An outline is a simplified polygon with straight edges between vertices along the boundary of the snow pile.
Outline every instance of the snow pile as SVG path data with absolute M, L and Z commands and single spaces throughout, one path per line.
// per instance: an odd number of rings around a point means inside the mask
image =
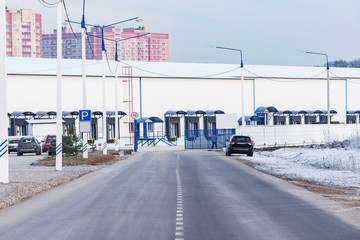
M 309 166 L 320 169 L 340 170 L 344 170 L 351 171 L 355 173 L 360 173 L 360 150 L 350 149 L 349 150 L 343 149 L 315 148 L 296 148 L 288 149 L 290 148 L 280 149 L 276 151 L 270 152 L 263 152 L 259 153 L 263 156 L 278 158 L 300 164 L 300 165 Z
M 245 157 L 246 160 L 256 163 L 256 168 L 263 171 L 286 178 L 311 181 L 318 184 L 335 186 L 359 188 L 360 190 L 360 149 L 357 143 L 351 142 L 347 148 L 285 148 L 270 152 L 263 151 L 255 154 L 254 157 Z

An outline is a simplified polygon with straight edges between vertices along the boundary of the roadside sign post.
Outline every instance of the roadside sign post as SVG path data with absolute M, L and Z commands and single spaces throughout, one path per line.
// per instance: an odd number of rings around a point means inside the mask
M 9 171 L 8 148 L 8 129 L 9 123 L 7 113 L 7 89 L 6 58 L 6 15 L 5 0 L 0 0 L 0 25 L 1 23 L 0 30 L 0 63 L 0 182 L 5 183 L 9 183 Z
M 139 116 L 140 115 L 136 112 L 132 112 L 131 115 L 132 120 L 133 118 L 133 125 L 134 141 L 134 151 L 136 152 L 138 149 L 138 143 L 139 133 L 137 127 L 137 120 Z
M 79 132 L 83 134 L 83 136 L 86 135 L 86 137 L 83 137 L 83 150 L 82 148 L 83 154 L 83 158 L 88 158 L 88 144 L 87 139 L 88 139 L 87 135 L 91 132 L 91 110 L 79 110 Z
M 87 109 L 87 105 L 86 82 L 86 41 L 86 29 L 84 25 L 82 35 L 82 102 L 83 106 L 82 107 L 83 109 Z M 82 151 L 83 153 L 83 158 L 88 158 L 88 133 L 86 132 L 85 131 L 82 135 L 83 147 Z

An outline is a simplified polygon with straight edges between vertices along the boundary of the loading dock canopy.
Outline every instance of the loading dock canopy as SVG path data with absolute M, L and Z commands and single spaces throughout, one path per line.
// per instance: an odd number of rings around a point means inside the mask
M 299 110 L 301 111 L 292 111 L 293 116 L 294 115 L 307 114 L 308 112 L 304 110 Z
M 333 115 L 337 114 L 337 111 L 334 110 L 330 110 L 330 114 L 335 114 Z M 328 111 L 321 111 L 324 113 L 321 113 L 325 115 L 328 114 Z
M 141 118 L 137 119 L 137 123 L 163 123 L 163 120 L 158 117 L 143 117 L 145 118 Z
M 283 115 L 287 114 L 288 115 L 293 114 L 293 112 L 289 110 L 284 110 L 286 111 L 282 111 L 274 112 L 274 115 Z
M 22 115 L 26 117 L 31 116 L 29 117 L 34 117 L 36 114 L 32 112 L 28 111 L 24 112 L 14 112 L 10 114 L 8 115 L 12 117 L 16 117 L 16 118 L 21 116 Z
M 349 115 L 353 115 L 360 114 L 360 110 L 357 110 L 353 111 L 355 110 L 349 110 L 351 111 L 347 111 L 348 116 Z
M 115 111 L 107 111 L 106 113 L 108 117 L 111 116 L 115 115 Z M 118 115 L 121 116 L 123 116 L 128 115 L 126 113 L 122 111 L 118 111 Z M 102 116 L 102 111 L 101 114 Z
M 56 117 L 57 113 L 53 111 L 48 112 L 42 111 L 38 112 L 35 114 L 36 119 L 37 118 L 41 118 L 47 115 L 47 116 L 51 117 L 50 116 Z
M 76 111 L 63 111 L 62 114 L 63 117 L 68 117 L 66 116 L 71 115 L 73 118 L 73 116 L 77 116 L 80 114 Z
M 103 112 L 101 111 L 96 111 L 92 112 L 92 115 L 96 117 L 97 116 L 101 116 L 101 117 L 103 116 Z M 115 115 L 115 111 L 106 111 L 107 118 L 108 117 Z M 122 111 L 118 111 L 118 115 L 121 117 L 127 115 L 126 113 Z
M 214 110 L 216 111 L 212 110 L 209 110 L 204 112 L 208 115 L 225 114 L 222 110 Z
M 193 111 L 195 110 L 190 110 L 186 112 L 186 115 L 190 116 L 193 115 L 204 115 L 207 113 L 201 110 Z
M 250 121 L 255 122 L 259 122 L 260 120 L 261 119 L 257 116 L 245 116 L 245 122 L 252 122 Z M 239 125 L 242 125 L 242 118 L 241 116 L 238 120 Z
M 262 107 L 258 107 L 255 111 L 255 113 L 263 113 L 268 112 L 272 112 L 274 113 L 279 111 L 274 107 L 272 106 L 266 107 L 260 106 Z
M 306 114 L 309 115 L 313 115 L 317 114 L 321 115 L 325 115 L 329 112 L 328 111 L 316 110 L 312 111 L 307 111 Z M 333 110 L 330 110 L 330 114 L 335 114 L 333 115 L 337 114 L 337 111 Z
M 181 110 L 177 111 L 168 111 L 164 114 L 165 116 L 182 115 L 189 115 L 187 116 L 194 115 L 209 115 L 222 114 L 226 114 L 221 110 L 210 110 L 204 111 L 200 110 L 194 111 L 195 110 L 184 111 Z
M 278 116 L 281 115 L 301 115 L 299 114 L 308 115 L 317 115 L 315 114 L 322 115 L 327 115 L 327 111 L 316 110 L 312 111 L 304 111 L 306 110 L 294 111 L 286 110 L 284 111 L 279 111 L 274 113 L 274 115 Z M 333 110 L 332 109 L 329 113 L 334 115 L 337 114 L 337 111 Z M 359 112 L 360 114 L 360 111 Z
M 184 115 L 187 113 L 184 111 L 181 110 L 177 111 L 167 111 L 164 115 L 168 116 L 179 115 Z

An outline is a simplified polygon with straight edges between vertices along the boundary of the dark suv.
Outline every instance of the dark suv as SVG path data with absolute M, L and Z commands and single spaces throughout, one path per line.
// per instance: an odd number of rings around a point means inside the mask
M 19 142 L 17 148 L 17 155 L 19 156 L 24 154 L 22 153 L 36 153 L 36 155 L 41 155 L 41 146 L 37 139 L 34 137 L 22 137 Z
M 42 142 L 43 142 L 42 145 L 42 152 L 44 152 L 48 151 L 50 142 L 51 142 L 51 140 L 56 138 L 56 135 L 47 135 Z
M 55 155 L 56 153 L 56 137 L 54 138 L 52 138 L 48 147 L 48 155 Z
M 236 153 L 247 154 L 247 156 L 253 156 L 254 148 L 254 143 L 249 136 L 233 135 L 230 140 L 230 141 L 227 142 L 226 149 L 226 155 L 229 156 L 233 153 Z

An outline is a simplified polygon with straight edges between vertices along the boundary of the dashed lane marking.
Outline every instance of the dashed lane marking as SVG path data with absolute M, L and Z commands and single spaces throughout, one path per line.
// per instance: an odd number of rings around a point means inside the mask
M 178 161 L 180 158 L 179 154 L 177 157 L 176 177 L 177 183 L 177 202 L 176 219 L 175 236 L 175 240 L 184 240 L 184 224 L 183 207 L 183 203 L 182 190 L 180 174 L 179 175 Z

